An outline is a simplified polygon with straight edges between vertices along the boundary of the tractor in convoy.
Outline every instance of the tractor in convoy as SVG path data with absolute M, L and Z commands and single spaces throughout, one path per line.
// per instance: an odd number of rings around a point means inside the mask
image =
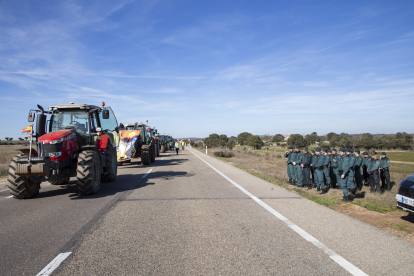
M 77 177 L 76 184 L 79 192 L 83 195 L 90 195 L 95 194 L 100 190 L 101 182 L 114 182 L 117 176 L 117 149 L 119 142 L 118 126 L 116 118 L 111 108 L 105 106 L 104 101 L 101 106 L 82 104 L 75 104 L 71 102 L 67 105 L 61 105 L 51 106 L 47 112 L 38 104 L 38 110 L 30 110 L 28 122 L 34 122 L 37 113 L 35 131 L 30 126 L 30 149 L 22 149 L 20 154 L 12 159 L 8 173 L 8 186 L 14 198 L 23 199 L 31 198 L 38 194 L 41 182 L 48 181 L 54 185 L 62 185 L 68 183 L 71 177 Z M 36 149 L 32 148 L 32 142 L 35 142 Z M 50 116 L 48 121 L 46 115 Z
M 166 149 L 167 151 L 169 146 L 167 142 L 167 137 L 166 135 L 156 134 L 154 137 L 156 138 L 158 142 L 158 146 L 159 152 L 164 153 L 165 153 Z M 159 154 L 158 155 L 159 157 Z
M 125 163 L 131 162 L 131 158 L 136 158 L 140 157 L 142 165 L 150 165 L 150 163 L 155 161 L 156 154 L 156 150 L 153 135 L 155 134 L 152 129 L 141 123 L 133 123 L 125 125 L 125 129 L 121 135 L 121 140 L 119 149 L 118 164 L 121 165 Z

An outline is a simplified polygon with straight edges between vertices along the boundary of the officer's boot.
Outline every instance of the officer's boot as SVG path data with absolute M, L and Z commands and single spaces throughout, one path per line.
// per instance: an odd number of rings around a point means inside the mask
M 296 182 L 297 181 L 293 180 L 292 185 L 295 186 L 296 186 Z
M 287 182 L 286 180 L 286 183 L 290 184 L 292 180 L 290 178 Z
M 312 189 L 312 184 L 308 184 L 310 185 L 307 185 L 307 189 L 310 190 Z
M 344 202 L 348 202 L 349 200 L 348 196 L 343 196 L 343 199 L 340 201 Z
M 317 187 L 317 191 L 320 191 L 320 187 Z

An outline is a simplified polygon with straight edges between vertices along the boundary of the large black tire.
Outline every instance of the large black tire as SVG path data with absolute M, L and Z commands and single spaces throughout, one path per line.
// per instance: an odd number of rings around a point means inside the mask
M 9 165 L 8 178 L 9 185 L 8 186 L 9 189 L 14 198 L 23 199 L 28 199 L 33 197 L 39 193 L 40 185 L 41 181 L 35 181 L 26 177 L 16 175 L 17 161 L 22 155 L 17 155 L 11 160 L 11 164 Z
M 157 155 L 155 156 L 159 157 L 160 155 L 160 146 L 158 141 L 156 144 L 156 151 Z
M 161 153 L 165 153 L 165 146 L 163 145 L 161 145 Z
M 156 150 L 155 145 L 156 144 L 152 143 L 151 148 L 151 163 L 154 162 L 155 162 L 156 154 Z
M 106 169 L 108 171 L 104 174 L 102 174 L 101 178 L 102 182 L 113 182 L 116 180 L 117 174 L 117 160 L 116 151 L 113 147 L 109 142 L 106 152 Z
M 87 150 L 80 153 L 78 158 L 77 173 L 77 184 L 78 190 L 81 194 L 86 195 L 91 195 L 95 194 L 99 191 L 101 183 L 101 171 L 100 160 L 97 152 L 91 150 Z
M 149 145 L 142 145 L 141 152 L 141 161 L 142 165 L 150 165 L 151 161 L 151 149 Z

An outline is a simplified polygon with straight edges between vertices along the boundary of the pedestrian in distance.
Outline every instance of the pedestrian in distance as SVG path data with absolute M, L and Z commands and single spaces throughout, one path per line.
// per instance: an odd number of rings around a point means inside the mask
M 315 154 L 315 152 L 313 149 L 311 152 L 312 158 L 310 170 L 311 172 L 311 184 L 314 185 L 315 185 L 315 178 L 314 171 L 314 167 L 312 166 Z
M 177 155 L 178 155 L 179 150 L 180 146 L 180 144 L 177 140 L 175 143 L 175 147 Z
M 184 150 L 185 142 L 183 140 L 181 143 L 182 146 L 182 150 Z
M 386 152 L 382 152 L 382 154 L 380 162 L 380 175 L 382 186 L 382 190 L 385 190 L 390 191 L 391 187 L 390 180 L 389 168 L 390 164 L 390 159 L 386 157 Z
M 323 193 L 326 193 L 329 189 L 331 185 L 330 173 L 330 169 L 329 167 L 330 159 L 329 152 L 325 147 L 323 150 L 323 155 L 324 160 L 323 165 L 323 173 L 324 175 L 326 188 L 324 189 Z
M 354 171 L 355 173 L 355 181 L 357 189 L 360 191 L 362 190 L 362 181 L 361 168 L 363 160 L 361 156 L 360 155 L 360 150 L 356 148 L 355 153 Z
M 334 147 L 334 149 L 332 149 L 332 153 L 330 157 L 330 167 L 331 183 L 331 187 L 333 188 L 337 188 L 338 178 L 338 159 L 340 156 L 341 155 L 337 154 L 337 151 Z
M 368 154 L 368 152 L 363 152 L 363 158 L 364 156 L 362 163 L 363 174 L 364 184 L 366 186 L 368 186 L 369 179 L 369 175 L 367 171 L 368 165 L 370 161 L 371 157 Z
M 292 156 L 293 151 L 293 147 L 291 146 L 289 146 L 289 147 L 285 154 L 284 155 L 285 158 L 287 158 L 287 172 L 289 180 L 286 183 L 293 185 L 293 179 L 295 178 L 294 173 L 295 175 L 293 167 L 292 160 L 293 154 Z
M 338 174 L 339 178 L 338 179 L 338 183 L 340 186 L 344 196 L 343 197 L 342 201 L 344 202 L 348 202 L 349 201 L 348 194 L 347 183 L 347 179 L 349 175 L 348 170 L 349 172 L 349 160 L 347 160 L 347 156 L 345 155 L 346 149 L 342 148 L 339 149 L 338 168 Z
M 323 166 L 325 160 L 325 156 L 322 154 L 321 153 L 321 148 L 319 147 L 318 146 L 315 150 L 315 158 L 317 159 L 317 163 L 315 165 L 315 173 L 317 177 L 317 183 L 316 181 L 317 191 L 324 191 L 325 189 L 324 181 Z
M 345 159 L 347 160 L 349 166 L 348 167 L 348 175 L 347 182 L 346 184 L 349 191 L 354 195 L 356 194 L 357 190 L 355 187 L 354 182 L 354 174 L 355 176 L 354 169 L 355 157 L 353 154 L 353 149 L 347 149 L 346 151 L 346 155 Z
M 311 189 L 311 185 L 310 172 L 311 171 L 310 166 L 312 159 L 312 154 L 308 152 L 308 148 L 304 146 L 301 163 L 303 179 L 304 187 L 306 187 L 309 189 Z
M 299 146 L 296 146 L 295 152 L 293 152 L 292 161 L 292 163 L 294 167 L 295 177 L 294 181 L 294 185 L 295 185 L 297 181 L 297 187 L 302 187 L 303 182 L 302 181 L 302 166 L 301 168 L 302 153 Z
M 373 150 L 372 157 L 369 162 L 368 166 L 367 171 L 369 175 L 369 181 L 371 188 L 371 193 L 377 192 L 381 194 L 381 190 L 379 176 L 379 172 L 378 172 L 380 165 L 380 160 L 377 159 L 377 153 Z

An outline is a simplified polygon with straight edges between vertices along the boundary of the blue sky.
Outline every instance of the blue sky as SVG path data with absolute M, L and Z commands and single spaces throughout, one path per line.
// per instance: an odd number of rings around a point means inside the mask
M 113 108 L 120 123 L 148 121 L 162 133 L 171 134 L 175 137 L 205 137 L 212 133 L 235 135 L 245 131 L 255 134 L 306 134 L 315 131 L 321 135 L 331 131 L 353 133 L 395 133 L 399 131 L 413 132 L 414 118 L 412 109 L 414 102 L 414 1 L 406 1 L 153 1 L 6 1 L 0 1 L 0 92 L 2 103 L 0 111 L 0 139 L 9 136 L 17 138 L 27 123 L 27 112 L 38 103 L 45 107 L 69 102 L 97 104 L 104 101 Z

